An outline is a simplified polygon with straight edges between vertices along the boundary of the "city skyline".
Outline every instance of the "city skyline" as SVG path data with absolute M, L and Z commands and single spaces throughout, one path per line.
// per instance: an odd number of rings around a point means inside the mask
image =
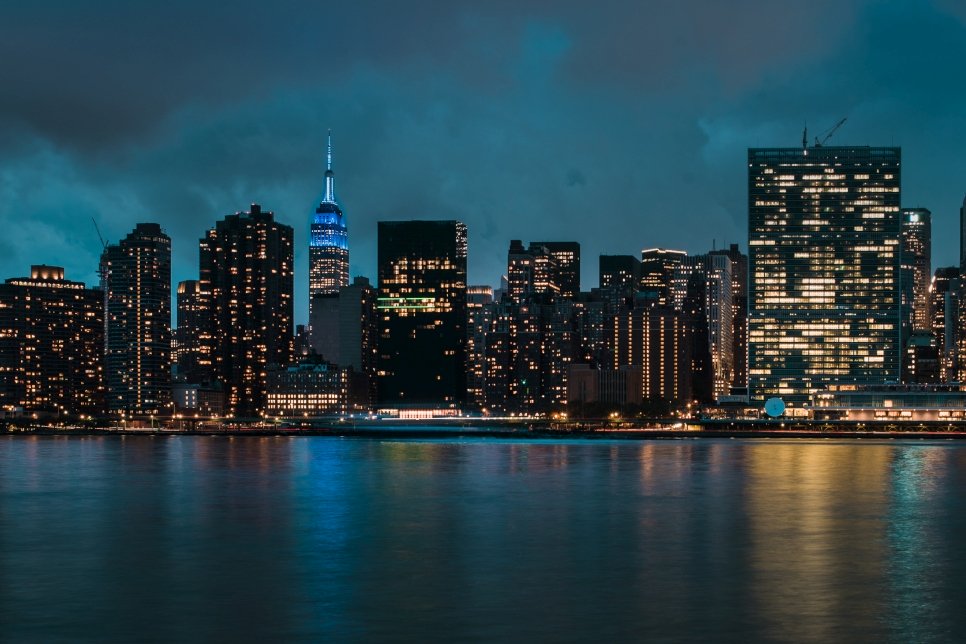
M 5 155 L 0 220 L 11 233 L 0 255 L 0 270 L 15 276 L 34 262 L 66 262 L 68 275 L 93 284 L 100 247 L 89 220 L 94 216 L 109 241 L 117 241 L 140 221 L 160 221 L 172 239 L 175 282 L 191 278 L 197 225 L 261 202 L 295 230 L 296 321 L 307 319 L 307 221 L 317 204 L 328 127 L 339 141 L 339 188 L 351 218 L 353 257 L 349 275 L 375 276 L 376 221 L 389 219 L 452 218 L 466 222 L 470 232 L 469 282 L 496 284 L 507 239 L 580 239 L 584 254 L 636 254 L 643 247 L 681 248 L 693 253 L 745 239 L 744 152 L 747 147 L 796 145 L 807 121 L 810 139 L 848 115 L 831 144 L 900 145 L 905 150 L 904 207 L 926 207 L 934 213 L 936 266 L 956 263 L 957 214 L 964 193 L 955 156 L 966 140 L 959 114 L 964 71 L 948 64 L 965 54 L 963 11 L 944 1 L 900 6 L 861 2 L 789 8 L 695 2 L 673 7 L 624 7 L 618 24 L 608 12 L 588 16 L 570 2 L 514 8 L 413 5 L 404 14 L 391 5 L 276 10 L 270 14 L 240 6 L 229 22 L 203 5 L 162 7 L 151 18 L 90 3 L 79 16 L 67 7 L 52 17 L 31 6 L 10 9 L 0 27 L 11 50 L 0 68 L 16 90 L 0 109 L 0 144 Z M 327 24 L 328 38 L 304 34 L 303 24 Z M 158 24 L 178 25 L 178 39 L 156 28 Z M 583 282 L 594 282 L 595 268 L 585 262 Z M 70 69 L 98 69 L 98 75 L 66 73 Z M 45 256 L 26 256 L 39 245 Z

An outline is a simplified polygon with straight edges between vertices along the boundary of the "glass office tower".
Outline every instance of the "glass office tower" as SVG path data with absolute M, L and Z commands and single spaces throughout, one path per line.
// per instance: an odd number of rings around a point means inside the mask
M 752 402 L 760 403 L 772 396 L 782 397 L 791 407 L 806 403 L 809 393 L 830 383 L 880 384 L 899 381 L 901 314 L 900 287 L 900 181 L 901 149 L 893 147 L 819 147 L 748 149 L 749 238 L 749 385 Z

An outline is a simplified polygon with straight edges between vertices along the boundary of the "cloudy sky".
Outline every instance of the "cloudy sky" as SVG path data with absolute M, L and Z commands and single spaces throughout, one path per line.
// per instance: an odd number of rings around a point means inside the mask
M 763 2 L 748 0 L 577 1 L 569 0 L 273 2 L 125 1 L 117 0 L 0 2 L 0 277 L 25 275 L 33 262 L 65 265 L 69 277 L 94 283 L 100 247 L 91 220 L 114 242 L 140 221 L 159 221 L 173 239 L 174 280 L 197 278 L 197 239 L 219 218 L 258 202 L 296 229 L 296 320 L 307 318 L 307 233 L 311 214 L 323 188 L 325 129 L 334 130 L 337 192 L 348 216 L 352 273 L 375 277 L 376 221 L 392 219 L 460 219 L 469 227 L 469 282 L 498 284 L 510 238 L 577 240 L 582 244 L 584 288 L 596 285 L 598 253 L 637 254 L 642 247 L 663 246 L 703 252 L 716 243 L 747 242 L 746 148 L 799 145 L 805 121 L 813 135 L 848 117 L 833 143 L 903 146 L 903 205 L 928 207 L 934 212 L 934 265 L 953 263 L 958 256 L 958 212 L 966 187 L 966 8 L 955 0 Z

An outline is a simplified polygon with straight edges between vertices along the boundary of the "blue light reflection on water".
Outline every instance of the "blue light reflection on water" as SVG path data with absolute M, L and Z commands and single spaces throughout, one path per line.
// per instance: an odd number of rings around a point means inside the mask
M 951 443 L 840 441 L 617 441 L 383 440 L 304 438 L 76 437 L 0 437 L 0 640 L 72 641 L 82 634 L 117 640 L 398 639 L 824 641 L 881 639 L 887 641 L 963 640 L 966 634 L 963 606 L 966 449 Z

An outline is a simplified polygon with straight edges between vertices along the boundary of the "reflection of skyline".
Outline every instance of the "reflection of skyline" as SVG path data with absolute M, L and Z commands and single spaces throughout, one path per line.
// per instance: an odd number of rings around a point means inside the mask
M 148 633 L 164 639 L 275 638 L 342 639 L 641 639 L 804 641 L 957 639 L 964 625 L 957 608 L 966 559 L 961 547 L 966 517 L 959 490 L 966 479 L 966 450 L 955 446 L 833 441 L 388 441 L 288 438 L 32 438 L 0 441 L 0 624 L 8 616 L 43 627 L 110 628 L 129 639 Z

